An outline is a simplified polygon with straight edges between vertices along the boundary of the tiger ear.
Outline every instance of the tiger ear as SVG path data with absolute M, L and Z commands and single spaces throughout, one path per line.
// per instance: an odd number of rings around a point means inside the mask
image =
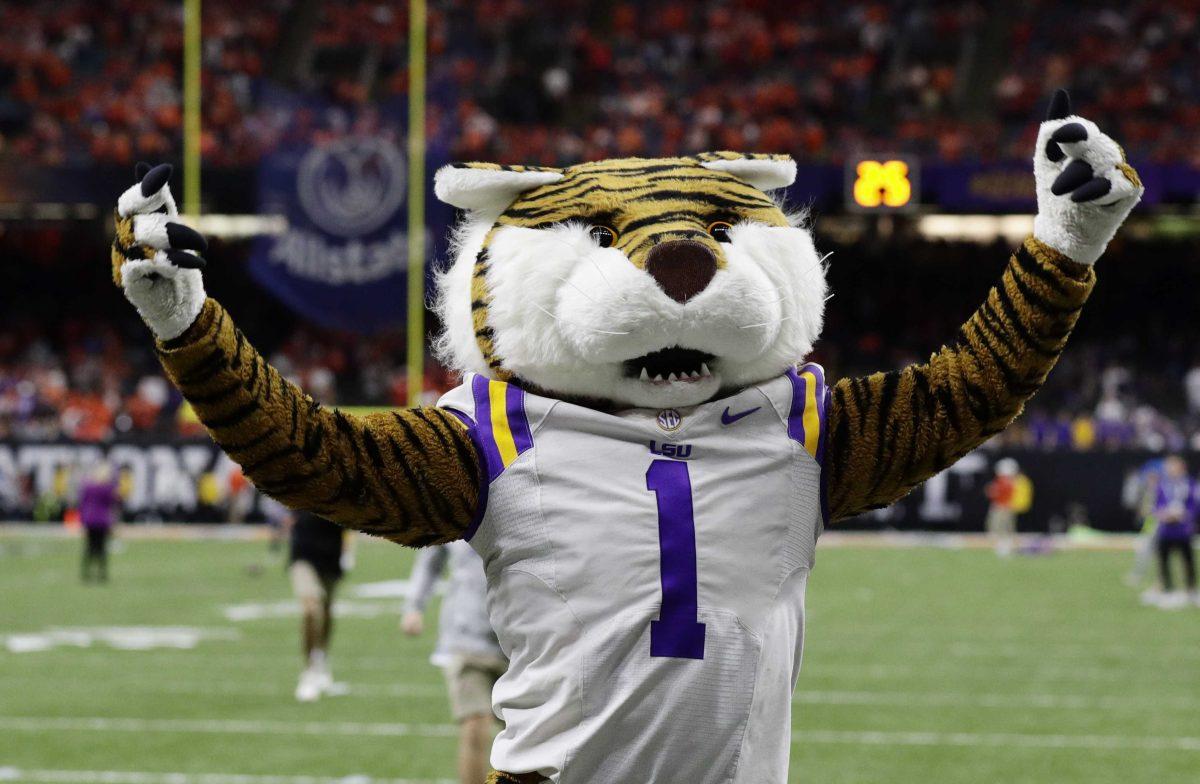
M 564 176 L 561 170 L 549 168 L 528 166 L 510 166 L 488 163 L 454 163 L 441 168 L 435 173 L 434 184 L 435 194 L 440 200 L 457 208 L 472 211 L 502 210 L 511 204 L 520 193 L 542 185 L 558 181 Z
M 705 153 L 695 156 L 702 166 L 709 169 L 726 172 L 761 190 L 766 191 L 787 187 L 794 182 L 797 169 L 796 164 L 790 156 L 781 154 L 746 154 L 722 151 Z

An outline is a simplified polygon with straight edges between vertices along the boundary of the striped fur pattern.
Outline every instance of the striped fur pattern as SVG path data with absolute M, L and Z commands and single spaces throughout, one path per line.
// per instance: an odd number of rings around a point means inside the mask
M 459 540 L 472 522 L 478 507 L 482 467 L 465 425 L 446 410 L 426 407 L 356 417 L 322 407 L 276 371 L 255 351 L 221 306 L 209 298 L 194 325 L 180 338 L 158 347 L 162 364 L 220 447 L 239 464 L 256 487 L 291 508 L 309 510 L 339 524 L 407 545 L 423 546 Z
M 1091 267 L 1076 263 L 1031 237 L 1011 258 L 998 285 L 991 290 L 985 302 L 960 329 L 956 340 L 933 355 L 927 363 L 892 372 L 839 381 L 832 389 L 825 460 L 830 519 L 836 520 L 893 503 L 919 484 L 1005 428 L 1021 411 L 1024 403 L 1040 386 L 1058 358 L 1096 279 Z
M 785 156 L 747 155 L 729 152 L 714 152 L 691 157 L 660 159 L 617 159 L 585 163 L 562 169 L 563 179 L 531 189 L 521 195 L 499 215 L 476 257 L 471 290 L 471 308 L 476 340 L 491 374 L 505 381 L 513 376 L 496 352 L 487 311 L 492 298 L 486 281 L 490 259 L 487 250 L 497 230 L 503 227 L 544 228 L 569 222 L 608 226 L 618 234 L 614 245 L 638 268 L 644 269 L 649 251 L 656 243 L 677 239 L 690 239 L 704 244 L 718 257 L 718 268 L 724 267 L 724 253 L 706 229 L 714 222 L 753 222 L 769 226 L 788 226 L 786 216 L 767 194 L 730 173 L 704 168 L 704 162 L 745 159 L 788 160 Z M 465 166 L 484 168 L 497 165 L 472 163 Z
M 535 773 L 523 774 L 516 775 L 498 771 L 493 771 L 484 784 L 548 784 L 549 780 Z

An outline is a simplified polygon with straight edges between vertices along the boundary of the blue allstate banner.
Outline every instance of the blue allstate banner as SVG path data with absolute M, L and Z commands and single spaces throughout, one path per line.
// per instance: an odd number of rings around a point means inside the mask
M 255 280 L 305 319 L 330 328 L 366 333 L 404 325 L 406 317 L 407 233 L 407 163 L 402 136 L 380 133 L 369 135 L 343 135 L 317 143 L 284 147 L 263 160 L 259 173 L 259 207 L 262 214 L 286 215 L 289 227 L 282 235 L 258 239 L 251 256 L 250 271 Z M 453 212 L 437 206 L 427 182 L 426 258 L 434 259 Z M 431 176 L 439 162 L 436 154 L 427 157 L 427 171 Z

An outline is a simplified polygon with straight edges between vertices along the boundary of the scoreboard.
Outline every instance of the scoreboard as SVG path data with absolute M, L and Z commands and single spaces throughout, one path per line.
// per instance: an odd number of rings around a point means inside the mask
M 847 161 L 845 171 L 845 203 L 848 210 L 861 213 L 889 213 L 914 211 L 920 203 L 920 168 L 916 159 L 903 156 L 855 157 Z

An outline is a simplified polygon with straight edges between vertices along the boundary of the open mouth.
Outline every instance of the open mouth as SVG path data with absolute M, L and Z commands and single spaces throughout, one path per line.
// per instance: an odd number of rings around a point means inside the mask
M 695 382 L 711 378 L 712 374 L 708 364 L 715 359 L 714 355 L 697 350 L 678 347 L 670 347 L 640 357 L 625 361 L 623 365 L 626 377 L 639 379 L 643 382 L 665 384 L 675 382 Z

